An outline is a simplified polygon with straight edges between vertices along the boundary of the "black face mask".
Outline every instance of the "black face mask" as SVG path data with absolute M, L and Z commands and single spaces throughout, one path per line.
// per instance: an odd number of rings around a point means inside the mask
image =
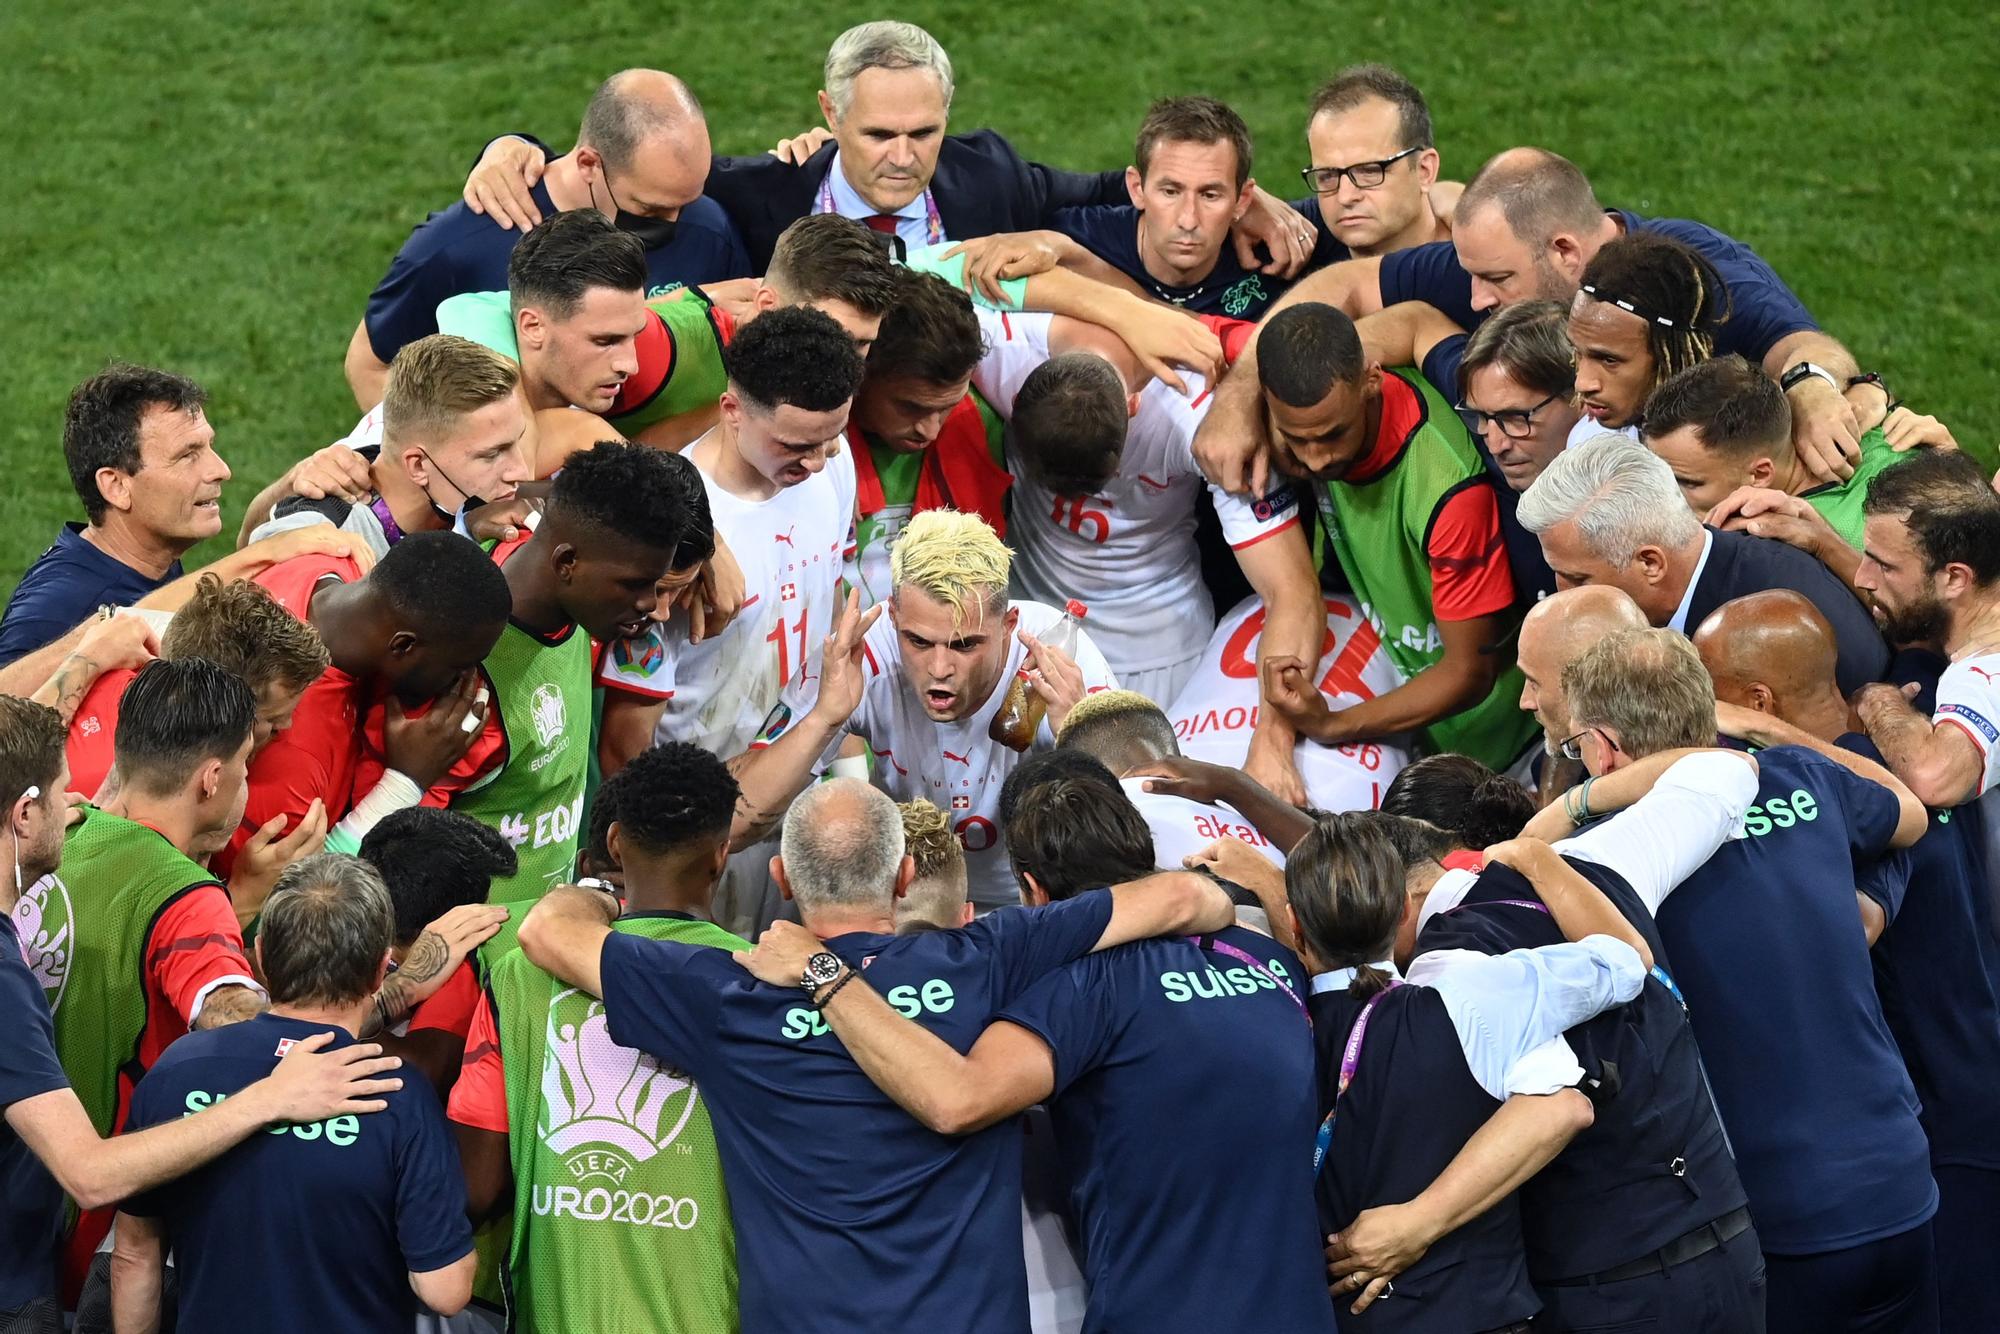
M 457 511 L 448 510 L 437 502 L 427 487 L 422 488 L 427 502 L 434 513 L 449 527 L 455 527 L 461 514 L 468 514 L 490 503 L 481 497 L 467 491 L 446 473 L 426 451 L 420 451 L 429 465 L 452 488 L 459 491 L 463 499 Z
M 607 176 L 605 180 L 607 195 L 614 206 L 613 224 L 616 229 L 630 234 L 640 241 L 643 249 L 649 252 L 663 248 L 671 242 L 675 234 L 677 224 L 675 220 L 664 219 L 628 212 L 621 207 L 611 189 Z M 590 187 L 594 206 L 594 181 Z

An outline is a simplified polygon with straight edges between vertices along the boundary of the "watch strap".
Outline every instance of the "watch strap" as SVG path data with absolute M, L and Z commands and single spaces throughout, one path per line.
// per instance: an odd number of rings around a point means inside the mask
M 1794 364 L 1784 372 L 1780 380 L 1781 389 L 1787 393 L 1808 378 L 1818 378 L 1837 391 L 1841 389 L 1841 385 L 1834 375 L 1823 367 L 1808 361 Z

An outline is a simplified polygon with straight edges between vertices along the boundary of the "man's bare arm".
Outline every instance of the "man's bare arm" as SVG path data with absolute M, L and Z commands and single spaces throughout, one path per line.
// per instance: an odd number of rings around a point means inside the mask
M 120 1334 L 156 1334 L 160 1326 L 164 1284 L 163 1269 L 166 1251 L 163 1229 L 157 1220 L 121 1213 L 116 1216 L 109 1275 L 113 1328 Z
M 268 1009 L 268 1000 L 258 992 L 248 987 L 237 985 L 217 987 L 204 1000 L 192 1026 L 195 1031 L 204 1031 L 247 1021 Z
M 618 914 L 618 901 L 601 891 L 575 886 L 558 886 L 548 891 L 531 909 L 519 928 L 518 943 L 534 965 L 596 997 L 602 994 L 601 953 Z
M 1984 774 L 1984 761 L 1969 738 L 1955 724 L 1935 724 L 1912 708 L 1907 697 L 1894 684 L 1878 683 L 1863 687 L 1853 698 L 1853 708 L 1894 774 L 1924 806 L 1942 810 L 1962 804 L 1978 794 Z
M 1309 675 L 1317 661 L 1288 664 L 1273 673 L 1266 692 L 1275 706 L 1284 709 L 1302 734 L 1326 745 L 1377 739 L 1422 727 L 1476 705 L 1490 692 L 1503 664 L 1498 649 L 1514 622 L 1511 612 L 1437 624 L 1444 651 L 1436 662 L 1391 691 L 1337 711 L 1330 708 Z
M 359 409 L 365 412 L 381 402 L 389 367 L 375 355 L 364 318 L 356 327 L 344 358 L 344 372 Z

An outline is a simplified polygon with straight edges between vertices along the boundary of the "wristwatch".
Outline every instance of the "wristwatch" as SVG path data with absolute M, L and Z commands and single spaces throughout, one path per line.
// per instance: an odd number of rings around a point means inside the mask
M 809 956 L 804 968 L 800 985 L 810 995 L 839 978 L 844 965 L 838 956 L 828 951 L 818 951 Z
M 1808 361 L 1795 364 L 1784 372 L 1780 380 L 1781 390 L 1787 393 L 1808 378 L 1818 378 L 1837 391 L 1841 390 L 1841 384 L 1830 371 L 1814 363 Z

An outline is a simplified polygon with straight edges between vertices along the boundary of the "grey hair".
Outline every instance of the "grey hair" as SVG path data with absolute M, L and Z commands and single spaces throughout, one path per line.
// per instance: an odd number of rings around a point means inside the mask
M 264 905 L 259 928 L 258 943 L 267 989 L 273 1004 L 349 1004 L 369 996 L 375 988 L 377 969 L 393 941 L 393 913 L 390 895 L 377 869 L 353 856 L 322 852 L 293 863 L 282 873 Z
M 783 820 L 780 857 L 793 895 L 804 914 L 825 907 L 892 907 L 894 882 L 906 849 L 902 813 L 888 796 L 859 778 L 837 778 L 813 786 L 794 801 Z
M 844 117 L 851 106 L 854 80 L 867 69 L 925 69 L 937 76 L 946 108 L 951 105 L 954 89 L 952 65 L 942 46 L 924 29 L 912 23 L 884 20 L 857 25 L 840 34 L 829 48 L 824 70 L 824 85 L 838 117 Z
M 1676 551 L 1697 539 L 1701 524 L 1689 508 L 1669 465 L 1639 441 L 1608 433 L 1591 438 L 1557 456 L 1520 498 L 1516 517 L 1525 529 L 1539 536 L 1559 524 L 1574 518 L 1578 536 L 1591 552 L 1616 568 L 1626 565 L 1640 547 L 1654 545 Z

